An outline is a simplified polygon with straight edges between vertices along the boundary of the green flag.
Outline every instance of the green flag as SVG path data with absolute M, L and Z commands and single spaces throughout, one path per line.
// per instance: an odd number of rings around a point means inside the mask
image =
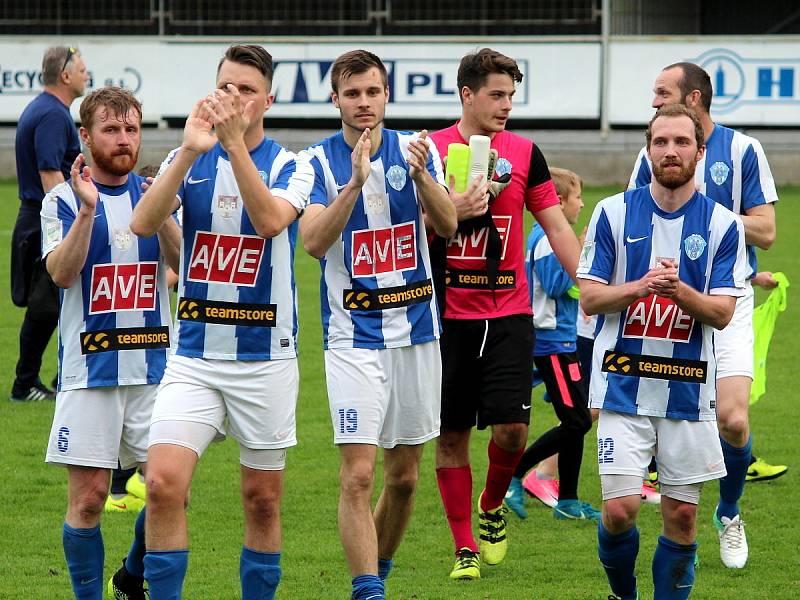
M 754 374 L 749 401 L 751 405 L 757 402 L 766 391 L 766 361 L 770 343 L 778 316 L 782 312 L 786 310 L 787 304 L 787 289 L 790 284 L 786 276 L 781 272 L 773 273 L 773 277 L 778 281 L 778 285 L 770 293 L 766 300 L 754 310 L 753 318 L 754 338 Z

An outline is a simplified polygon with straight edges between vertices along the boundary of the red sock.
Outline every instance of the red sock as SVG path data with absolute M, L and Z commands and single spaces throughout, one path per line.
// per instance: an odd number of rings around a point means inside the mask
M 460 549 L 466 547 L 475 552 L 479 550 L 472 532 L 472 477 L 471 466 L 467 466 L 452 468 L 437 468 L 435 472 L 447 519 L 455 542 L 456 552 Z
M 480 502 L 480 510 L 485 512 L 496 508 L 501 505 L 509 486 L 515 469 L 525 449 L 523 445 L 518 451 L 510 452 L 499 447 L 492 438 L 488 447 L 489 466 L 487 471 L 486 484 Z

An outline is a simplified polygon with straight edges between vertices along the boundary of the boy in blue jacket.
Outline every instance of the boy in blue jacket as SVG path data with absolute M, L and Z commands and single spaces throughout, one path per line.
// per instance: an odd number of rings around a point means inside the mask
M 577 487 L 583 451 L 583 438 L 591 427 L 592 420 L 588 406 L 587 391 L 576 348 L 577 331 L 578 291 L 575 283 L 558 261 L 542 228 L 536 223 L 527 239 L 526 268 L 534 317 L 535 339 L 534 362 L 544 382 L 553 407 L 560 421 L 558 425 L 543 434 L 526 449 L 515 471 L 505 503 L 521 518 L 527 517 L 521 480 L 529 470 L 541 461 L 557 453 L 560 478 L 558 501 L 552 511 L 556 519 L 599 519 L 600 512 L 578 499 Z M 574 172 L 552 167 L 550 171 L 566 218 L 572 225 L 576 223 L 583 204 L 581 197 L 581 180 Z

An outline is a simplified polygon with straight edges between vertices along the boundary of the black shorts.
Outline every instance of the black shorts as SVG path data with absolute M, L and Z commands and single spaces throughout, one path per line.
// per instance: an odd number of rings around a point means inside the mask
M 529 423 L 531 399 L 530 375 L 532 367 L 534 338 L 532 319 L 529 315 L 513 315 L 494 319 L 475 320 L 443 319 L 443 332 L 440 342 L 442 357 L 442 396 L 441 425 L 443 429 L 462 430 L 476 426 L 483 430 L 489 425 L 509 423 Z

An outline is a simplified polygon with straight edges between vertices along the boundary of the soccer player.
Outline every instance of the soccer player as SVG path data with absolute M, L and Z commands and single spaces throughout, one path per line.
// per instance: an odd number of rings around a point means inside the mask
M 242 597 L 246 600 L 273 598 L 280 579 L 281 524 L 280 509 L 286 449 L 296 444 L 295 411 L 298 387 L 296 352 L 297 311 L 293 269 L 293 254 L 298 218 L 305 206 L 314 177 L 310 166 L 264 135 L 263 114 L 271 107 L 272 57 L 259 45 L 235 45 L 228 48 L 217 66 L 217 90 L 196 102 L 185 125 L 182 146 L 170 154 L 134 214 L 133 231 L 148 236 L 181 204 L 183 232 L 177 311 L 176 350 L 170 356 L 154 409 L 149 442 L 147 485 L 147 547 L 145 573 L 153 600 L 180 598 L 188 560 L 188 536 L 185 509 L 195 464 L 211 442 L 228 432 L 239 442 L 242 495 L 245 521 L 240 566 Z
M 521 519 L 527 516 L 522 480 L 526 473 L 541 461 L 557 453 L 560 478 L 558 500 L 552 512 L 556 519 L 600 519 L 600 512 L 585 502 L 578 500 L 577 487 L 583 452 L 583 438 L 592 425 L 585 379 L 578 357 L 576 342 L 577 335 L 578 289 L 574 281 L 558 261 L 541 226 L 536 222 L 528 238 L 526 248 L 526 272 L 529 284 L 535 334 L 534 363 L 544 382 L 552 405 L 561 422 L 543 434 L 525 450 L 514 472 L 505 502 Z M 583 204 L 581 196 L 581 181 L 577 174 L 566 169 L 550 168 L 550 173 L 566 220 L 572 225 L 576 223 Z
M 604 504 L 598 532 L 598 551 L 615 598 L 637 599 L 635 567 L 640 538 L 636 527 L 642 477 L 653 454 L 659 465 L 663 527 L 652 561 L 655 599 L 687 599 L 693 586 L 696 548 L 696 512 L 702 483 L 725 476 L 725 467 L 715 421 L 715 360 L 712 341 L 713 330 L 725 327 L 733 315 L 736 298 L 744 295 L 747 270 L 742 222 L 734 214 L 695 190 L 694 171 L 703 154 L 703 128 L 694 113 L 680 104 L 660 108 L 647 127 L 647 151 L 655 172 L 652 184 L 607 198 L 598 203 L 591 219 L 578 268 L 581 304 L 587 314 L 602 314 L 602 326 L 595 340 L 590 405 L 600 409 L 598 428 L 598 458 Z
M 79 136 L 69 110 L 74 100 L 83 95 L 89 76 L 78 49 L 59 46 L 47 48 L 42 63 L 42 81 L 45 89 L 23 110 L 18 122 L 15 143 L 17 177 L 19 184 L 20 207 L 12 238 L 11 251 L 11 285 L 12 299 L 15 305 L 27 308 L 19 333 L 19 354 L 15 378 L 10 395 L 10 401 L 35 401 L 55 398 L 54 392 L 39 380 L 42 357 L 57 324 L 59 316 L 58 293 L 41 264 L 41 232 L 40 215 L 44 194 L 69 177 L 71 167 L 80 151 Z
M 717 364 L 717 416 L 727 475 L 720 480 L 720 496 L 713 520 L 719 534 L 721 560 L 728 568 L 743 568 L 748 558 L 748 548 L 739 506 L 751 458 L 751 439 L 748 420 L 750 390 L 753 374 L 753 346 L 754 336 L 752 322 L 754 298 L 751 282 L 757 271 L 755 246 L 767 250 L 774 241 L 776 233 L 774 204 L 778 199 L 773 179 L 762 147 L 756 139 L 715 123 L 710 116 L 713 92 L 709 76 L 703 69 L 691 63 L 682 62 L 671 65 L 662 70 L 656 80 L 652 105 L 656 108 L 671 104 L 682 104 L 694 111 L 703 127 L 706 152 L 695 173 L 695 184 L 701 192 L 740 216 L 745 228 L 749 264 L 751 268 L 744 295 L 737 300 L 736 312 L 729 326 L 714 334 Z M 652 169 L 646 153 L 641 151 L 628 188 L 642 186 L 650 182 Z
M 41 220 L 44 261 L 48 272 L 61 291 L 58 348 L 59 365 L 56 405 L 46 458 L 47 462 L 66 465 L 68 474 L 68 507 L 63 530 L 64 549 L 75 598 L 99 600 L 103 593 L 104 547 L 99 524 L 109 486 L 110 474 L 119 461 L 124 468 L 146 462 L 148 429 L 157 386 L 164 372 L 171 324 L 165 260 L 177 265 L 179 231 L 173 220 L 165 223 L 154 237 L 138 238 L 130 231 L 131 212 L 140 200 L 142 179 L 133 172 L 140 148 L 141 105 L 130 92 L 111 87 L 94 90 L 80 105 L 80 137 L 91 155 L 91 166 L 84 166 L 84 155 L 79 153 L 72 165 L 70 181 L 55 186 L 43 201 Z M 112 597 L 144 600 L 143 573 L 145 511 L 139 514 L 129 555 L 108 588 Z
M 432 251 L 442 258 L 438 267 L 447 270 L 442 341 L 442 430 L 437 442 L 437 480 L 458 557 L 450 578 L 473 579 L 480 577 L 480 557 L 490 566 L 502 562 L 507 550 L 504 497 L 527 440 L 530 412 L 533 330 L 523 252 L 523 212 L 526 207 L 538 219 L 560 263 L 573 278 L 579 252 L 577 239 L 562 211 L 543 154 L 533 142 L 505 130 L 514 94 L 522 75 L 515 60 L 487 47 L 461 58 L 457 80 L 462 109 L 461 119 L 454 125 L 431 135 L 441 155 L 446 155 L 450 143 L 465 143 L 475 134 L 488 136 L 499 156 L 495 173 L 507 184 L 491 183 L 494 194 L 451 194 L 460 222 L 456 235 L 432 240 Z M 489 465 L 479 503 L 480 553 L 472 531 L 472 472 L 469 460 L 469 435 L 476 424 L 479 429 L 493 428 L 488 450 Z
M 440 236 L 454 233 L 457 215 L 445 189 L 441 162 L 425 131 L 418 134 L 387 129 L 382 125 L 389 96 L 386 67 L 376 55 L 364 50 L 354 50 L 338 57 L 331 68 L 331 98 L 341 117 L 342 131 L 307 149 L 316 175 L 313 193 L 300 225 L 305 249 L 322 262 L 321 293 L 326 376 L 331 418 L 341 460 L 338 520 L 341 540 L 352 576 L 352 599 L 384 599 L 384 583 L 410 517 L 424 443 L 439 434 L 441 364 L 439 349 L 440 322 L 433 285 L 422 211 Z M 384 485 L 373 513 L 370 506 L 378 446 L 383 449 Z

